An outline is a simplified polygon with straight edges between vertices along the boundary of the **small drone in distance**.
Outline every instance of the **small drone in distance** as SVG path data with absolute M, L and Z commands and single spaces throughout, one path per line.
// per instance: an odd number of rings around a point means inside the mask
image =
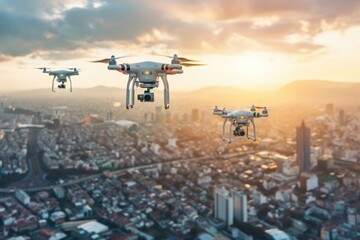
M 248 139 L 252 139 L 255 143 L 256 139 L 256 129 L 254 121 L 254 118 L 267 117 L 269 116 L 267 107 L 261 107 L 253 105 L 249 107 L 251 111 L 243 110 L 226 110 L 225 108 L 221 109 L 216 106 L 213 109 L 213 114 L 222 117 L 224 120 L 222 132 L 222 137 L 223 141 L 228 141 L 230 144 L 232 141 L 232 135 L 237 136 L 245 136 L 245 133 Z M 229 138 L 225 138 L 225 132 L 226 124 L 229 119 L 231 123 L 229 130 Z M 251 122 L 253 129 L 253 134 L 251 137 L 249 134 L 249 126 Z M 262 112 L 256 112 L 257 109 L 262 109 Z M 232 133 L 232 126 L 235 126 L 235 129 Z M 246 134 L 245 131 L 242 127 L 246 127 Z
M 168 109 L 170 105 L 169 92 L 169 86 L 167 78 L 167 75 L 181 74 L 183 73 L 182 66 L 188 67 L 193 66 L 202 66 L 206 64 L 193 63 L 198 61 L 182 57 L 178 57 L 175 53 L 173 56 L 164 56 L 172 59 L 170 64 L 168 64 L 157 62 L 147 61 L 129 64 L 126 63 L 117 65 L 116 59 L 124 58 L 128 56 L 115 57 L 113 54 L 110 58 L 94 61 L 91 62 L 100 63 L 108 63 L 108 69 L 118 71 L 124 74 L 129 75 L 127 83 L 126 98 L 126 109 L 133 108 L 134 104 L 135 93 L 134 86 L 146 89 L 143 94 L 138 94 L 137 99 L 141 102 L 154 102 L 154 94 L 150 90 L 159 87 L 159 76 L 164 84 L 164 101 L 165 109 Z
M 69 76 L 79 75 L 79 70 L 76 68 L 69 68 L 66 70 L 58 70 L 52 71 L 51 69 L 45 67 L 41 68 L 36 68 L 44 71 L 43 72 L 43 73 L 47 73 L 51 76 L 54 76 L 52 82 L 52 91 L 55 92 L 54 87 L 54 82 L 57 77 L 57 82 L 60 83 L 58 86 L 59 89 L 65 89 L 66 87 L 65 83 L 67 82 L 67 79 L 69 79 L 70 85 L 70 92 L 72 92 L 72 84 L 71 77 Z

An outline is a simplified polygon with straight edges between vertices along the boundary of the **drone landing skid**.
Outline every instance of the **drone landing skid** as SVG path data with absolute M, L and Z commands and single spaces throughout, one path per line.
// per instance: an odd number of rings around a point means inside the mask
M 54 76 L 52 82 L 52 92 L 55 92 L 54 87 L 54 83 L 56 76 Z
M 68 76 L 70 83 L 70 92 L 72 92 L 72 81 L 70 76 Z
M 256 139 L 256 129 L 255 124 L 253 118 L 251 118 L 248 120 L 247 127 L 247 132 L 246 130 L 247 134 L 247 138 L 253 140 L 255 143 Z M 249 121 L 252 125 L 253 129 L 253 136 L 249 136 Z
M 164 86 L 164 101 L 165 109 L 168 109 L 169 107 L 169 86 L 167 78 L 167 75 L 165 74 L 164 74 L 160 75 L 160 76 L 163 82 Z
M 230 144 L 232 141 L 232 125 L 233 125 L 231 122 L 229 129 L 229 138 L 226 138 L 225 136 L 225 132 L 226 124 L 228 119 L 226 117 L 224 120 L 223 126 L 222 137 L 223 141 L 227 141 Z
M 134 86 L 135 88 L 136 78 L 137 78 L 135 74 L 130 74 L 128 80 L 127 84 L 126 97 L 126 107 L 128 110 L 131 106 L 132 109 L 134 105 L 134 99 L 135 91 Z M 131 85 L 131 91 L 130 88 L 130 83 Z

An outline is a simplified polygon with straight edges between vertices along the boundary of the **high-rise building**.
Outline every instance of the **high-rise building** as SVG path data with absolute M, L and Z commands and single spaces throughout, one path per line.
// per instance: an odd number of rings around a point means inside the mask
M 40 112 L 36 112 L 34 118 L 34 120 L 33 120 L 35 124 L 39 124 L 42 123 L 43 119 L 42 113 Z
M 149 112 L 145 112 L 144 115 L 144 121 L 147 122 L 151 122 L 152 121 L 151 116 L 152 118 L 151 114 L 153 114 Z
M 325 109 L 326 113 L 326 114 L 331 115 L 333 115 L 334 109 L 333 111 L 334 108 L 332 103 L 330 103 L 326 105 L 326 111 Z
M 339 122 L 340 124 L 344 124 L 345 122 L 345 114 L 343 109 L 342 108 L 339 112 Z
M 357 212 L 357 211 L 355 207 L 351 206 L 350 205 L 347 209 L 347 223 L 350 225 L 354 226 L 358 225 L 357 216 L 356 218 Z
M 297 158 L 297 162 L 300 169 L 300 172 L 310 172 L 311 168 L 310 147 L 310 130 L 307 126 L 306 128 L 304 121 L 303 121 L 301 126 L 297 128 L 296 134 L 297 144 L 296 148 Z
M 215 207 L 214 205 L 215 211 L 215 218 L 221 219 L 225 222 L 227 226 L 231 226 L 233 223 L 233 199 L 229 191 L 225 189 L 221 188 L 216 188 L 215 191 Z
M 233 197 L 234 215 L 234 219 L 238 222 L 247 222 L 248 220 L 248 211 L 247 196 L 244 192 L 240 191 L 233 191 L 232 193 Z
M 313 174 L 303 173 L 299 176 L 299 180 L 300 190 L 304 193 L 315 189 L 318 188 L 319 185 L 319 181 L 317 175 Z
M 15 196 L 22 204 L 27 205 L 30 203 L 30 196 L 24 191 L 20 189 L 17 189 L 15 192 Z
M 155 109 L 155 121 L 158 122 L 163 122 L 165 117 L 164 114 L 162 106 L 157 106 Z
M 106 120 L 108 121 L 112 121 L 113 119 L 113 113 L 114 112 L 111 111 L 107 112 Z
M 200 113 L 199 109 L 192 109 L 191 120 L 194 121 L 199 121 L 200 119 Z
M 329 224 L 325 224 L 321 229 L 321 240 L 333 240 L 337 239 L 337 224 L 333 223 L 327 223 Z
M 320 171 L 325 171 L 332 167 L 333 167 L 333 157 L 330 155 L 324 155 L 320 157 L 319 156 L 317 163 L 317 169 Z
M 172 116 L 170 112 L 166 112 L 165 115 L 165 120 L 168 124 L 169 123 L 172 121 Z

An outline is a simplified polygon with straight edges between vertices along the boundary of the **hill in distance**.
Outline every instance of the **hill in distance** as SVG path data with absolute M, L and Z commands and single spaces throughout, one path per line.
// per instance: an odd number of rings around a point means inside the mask
M 355 83 L 337 82 L 318 80 L 297 80 L 299 81 L 294 81 L 281 88 L 278 93 L 281 100 L 285 100 L 292 102 L 320 103 L 327 103 L 332 102 L 344 104 L 355 105 L 360 105 L 360 83 Z
M 261 92 L 253 90 L 247 90 L 239 88 L 219 86 L 211 86 L 187 92 L 177 92 L 171 89 L 171 101 L 186 105 L 190 104 L 194 106 L 201 105 L 209 105 L 207 106 L 220 105 L 235 106 L 240 104 L 244 105 L 255 104 L 265 104 L 302 103 L 311 104 L 313 103 L 324 104 L 332 102 L 340 104 L 360 105 L 360 83 L 355 83 L 337 82 L 318 80 L 298 80 L 289 83 L 277 91 L 265 92 Z M 96 99 L 100 98 L 105 99 L 117 99 L 123 102 L 125 101 L 125 89 L 121 88 L 101 86 L 90 88 L 74 88 L 71 94 L 69 89 L 61 90 L 56 90 L 58 93 L 52 93 L 50 88 L 11 92 L 4 94 L 12 98 L 63 98 L 64 96 L 71 99 L 81 98 Z M 163 90 L 161 88 L 153 90 L 157 99 L 163 98 Z M 136 88 L 136 94 L 143 92 Z

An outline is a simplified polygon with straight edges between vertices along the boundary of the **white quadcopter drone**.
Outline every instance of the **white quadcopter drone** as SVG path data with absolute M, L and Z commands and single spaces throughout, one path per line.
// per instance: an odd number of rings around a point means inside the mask
M 206 64 L 192 63 L 197 61 L 186 58 L 178 57 L 175 53 L 174 56 L 164 56 L 167 57 L 172 58 L 171 64 L 168 64 L 148 61 L 130 64 L 125 63 L 117 65 L 116 59 L 123 58 L 128 56 L 115 57 L 114 55 L 110 58 L 94 61 L 92 62 L 108 63 L 108 70 L 116 70 L 120 72 L 129 75 L 127 84 L 126 97 L 126 109 L 133 108 L 134 104 L 135 92 L 134 88 L 136 84 L 136 86 L 141 88 L 145 88 L 144 94 L 138 94 L 137 99 L 141 102 L 154 102 L 154 94 L 150 90 L 159 87 L 159 77 L 161 78 L 164 85 L 164 101 L 165 109 L 169 109 L 169 86 L 167 78 L 167 75 L 181 74 L 183 73 L 182 66 L 188 67 L 191 66 L 201 66 Z
M 55 92 L 54 88 L 54 84 L 55 78 L 57 78 L 57 82 L 60 83 L 62 83 L 58 85 L 59 90 L 60 89 L 65 89 L 66 87 L 65 83 L 67 82 L 67 78 L 69 79 L 70 85 L 70 92 L 72 92 L 72 84 L 71 77 L 69 76 L 78 75 L 79 75 L 79 70 L 76 68 L 68 68 L 68 70 L 57 70 L 53 71 L 48 68 L 44 67 L 45 68 L 36 68 L 38 69 L 42 69 L 43 71 L 43 73 L 47 73 L 51 76 L 55 76 L 53 77 L 52 86 L 52 91 Z
M 255 143 L 256 139 L 256 130 L 254 120 L 254 118 L 268 117 L 268 109 L 265 107 L 260 107 L 252 105 L 250 111 L 244 110 L 233 110 L 219 109 L 216 105 L 213 109 L 213 114 L 224 118 L 222 133 L 222 137 L 223 141 L 228 141 L 230 144 L 232 141 L 232 135 L 237 136 L 245 136 L 245 130 L 241 128 L 246 126 L 246 135 L 248 139 L 252 139 Z M 229 130 L 229 138 L 225 138 L 225 132 L 226 124 L 229 119 L 231 123 Z M 251 122 L 253 129 L 253 136 L 249 136 L 249 126 Z M 262 109 L 262 112 L 256 112 L 257 109 Z M 235 126 L 235 129 L 232 133 L 232 126 Z

